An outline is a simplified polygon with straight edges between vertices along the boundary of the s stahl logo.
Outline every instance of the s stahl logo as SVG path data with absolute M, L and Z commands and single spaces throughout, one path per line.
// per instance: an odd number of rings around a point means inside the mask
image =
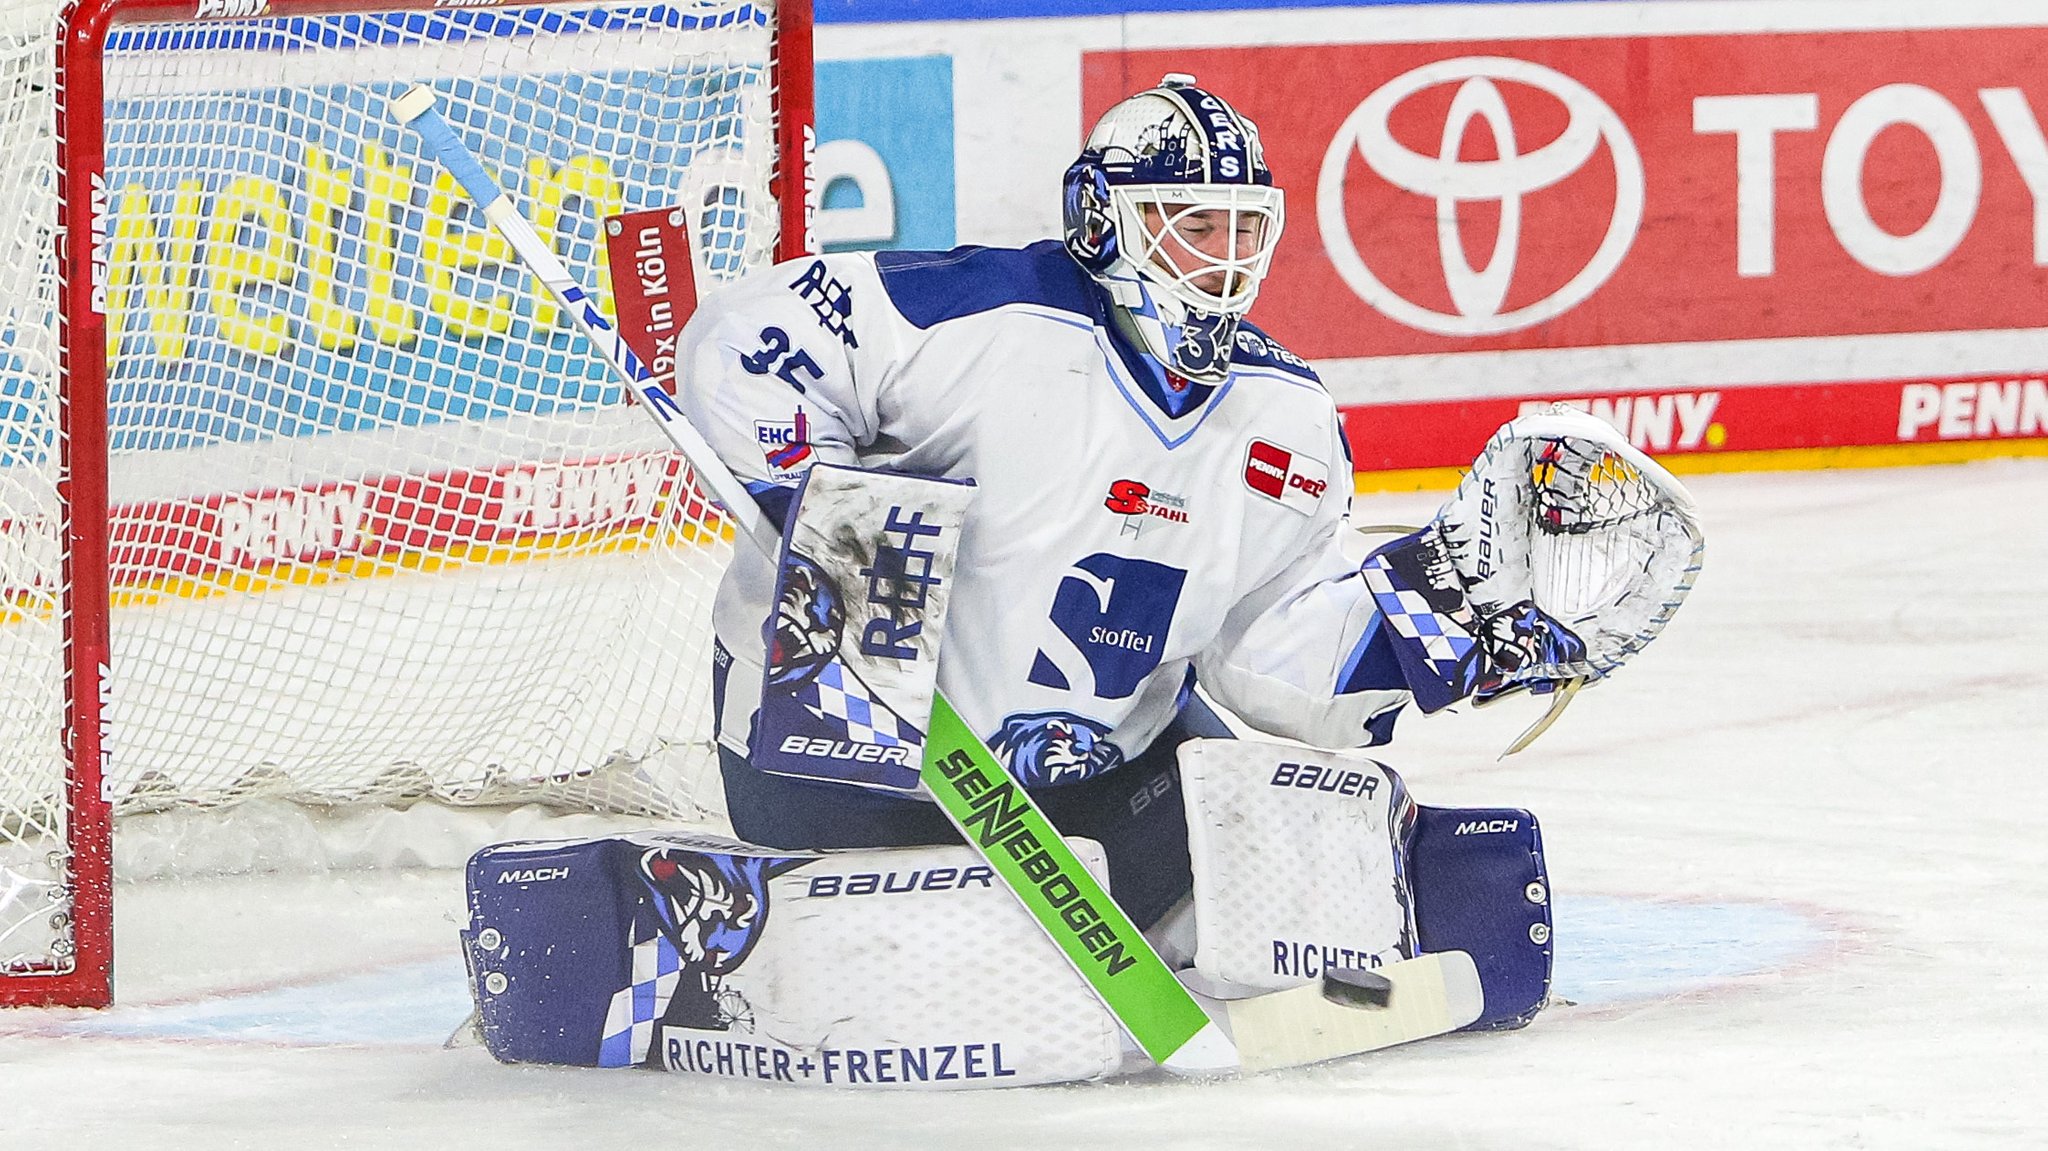
M 1119 515 L 1143 515 L 1148 509 L 1147 497 L 1150 493 L 1149 486 L 1140 481 L 1126 479 L 1114 481 L 1111 485 L 1105 503 L 1107 509 Z
M 1189 519 L 1185 498 L 1154 490 L 1142 481 L 1130 479 L 1121 479 L 1111 483 L 1104 505 L 1107 510 L 1125 517 L 1147 516 L 1175 523 L 1188 523 Z
M 1389 318 L 1419 330 L 1445 336 L 1479 336 L 1514 332 L 1552 319 L 1583 303 L 1613 275 L 1631 248 L 1644 216 L 1645 180 L 1641 157 L 1619 116 L 1591 90 L 1573 78 L 1544 66 L 1507 57 L 1464 57 L 1431 63 L 1394 78 L 1369 95 L 1343 122 L 1326 153 L 1317 185 L 1318 220 L 1326 249 L 1340 276 L 1360 298 Z M 1502 311 L 1520 255 L 1522 199 L 1580 172 L 1604 145 L 1611 157 L 1616 187 L 1607 231 L 1590 260 L 1553 294 L 1520 308 Z M 1345 208 L 1347 173 L 1354 155 L 1390 186 L 1435 200 L 1439 253 L 1454 314 L 1436 311 L 1403 297 L 1375 274 L 1358 248 Z M 1418 152 L 1395 140 L 1389 124 L 1401 104 L 1425 90 L 1456 83 L 1436 156 Z M 1500 84 L 1527 86 L 1548 94 L 1564 105 L 1568 123 L 1555 139 L 1526 153 L 1518 153 L 1515 126 Z M 1471 268 L 1458 228 L 1461 203 L 1498 202 L 1498 230 L 1484 268 Z M 1459 159 L 1463 142 L 1475 121 L 1482 121 L 1493 139 L 1497 160 Z

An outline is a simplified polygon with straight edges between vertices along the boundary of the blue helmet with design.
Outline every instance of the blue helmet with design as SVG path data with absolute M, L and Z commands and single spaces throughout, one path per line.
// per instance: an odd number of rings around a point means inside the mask
M 1121 319 L 1147 352 L 1182 376 L 1211 383 L 1226 375 L 1238 323 L 1253 303 L 1284 224 L 1284 199 L 1265 164 L 1256 127 L 1222 99 L 1196 86 L 1193 76 L 1170 73 L 1155 87 L 1115 104 L 1097 123 L 1064 180 L 1064 235 L 1066 250 L 1109 292 Z

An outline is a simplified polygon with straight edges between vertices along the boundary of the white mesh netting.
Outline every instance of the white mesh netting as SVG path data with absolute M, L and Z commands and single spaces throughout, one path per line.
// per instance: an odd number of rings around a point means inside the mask
M 119 813 L 276 797 L 330 804 L 429 797 L 472 804 L 521 800 L 694 818 L 717 801 L 710 770 L 708 600 L 731 546 L 675 456 L 441 172 L 387 116 L 386 102 L 417 80 L 434 85 L 444 113 L 586 284 L 606 295 L 601 219 L 618 211 L 681 204 L 694 214 L 698 291 L 772 260 L 777 234 L 771 8 L 706 2 L 606 3 L 112 26 L 104 69 L 104 202 L 91 250 L 105 290 L 112 657 L 105 699 L 105 790 Z M 34 966 L 65 943 L 48 910 L 60 905 L 64 840 L 51 62 L 54 2 L 0 15 L 0 713 L 0 967 Z

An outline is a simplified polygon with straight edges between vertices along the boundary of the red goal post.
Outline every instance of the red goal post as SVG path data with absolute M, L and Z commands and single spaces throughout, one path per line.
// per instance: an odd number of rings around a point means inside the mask
M 0 1004 L 104 1005 L 111 997 L 112 813 L 273 797 L 328 804 L 438 798 L 687 814 L 709 757 L 709 598 L 731 545 L 714 509 L 553 308 L 385 113 L 386 100 L 424 80 L 578 274 L 602 290 L 604 215 L 673 204 L 692 211 L 700 286 L 815 249 L 809 2 L 507 0 L 83 0 L 46 31 L 0 31 L 0 153 L 39 161 L 0 183 L 0 212 L 24 205 L 22 233 L 0 232 L 0 972 Z

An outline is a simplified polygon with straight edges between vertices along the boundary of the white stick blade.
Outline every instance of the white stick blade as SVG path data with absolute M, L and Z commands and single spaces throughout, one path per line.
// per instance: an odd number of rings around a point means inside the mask
M 1228 1003 L 1230 1026 L 1246 1073 L 1307 1064 L 1376 1050 L 1456 1030 L 1476 1020 L 1483 1006 L 1483 993 L 1472 958 L 1462 951 L 1429 954 L 1377 969 L 1394 985 L 1390 1003 L 1380 1008 L 1349 1006 L 1331 1002 L 1323 995 L 1321 983 Z
M 1162 1065 L 1166 1070 L 1179 1075 L 1197 1077 L 1224 1075 L 1241 1070 L 1239 1054 L 1224 1031 L 1213 1020 L 1165 1059 Z

